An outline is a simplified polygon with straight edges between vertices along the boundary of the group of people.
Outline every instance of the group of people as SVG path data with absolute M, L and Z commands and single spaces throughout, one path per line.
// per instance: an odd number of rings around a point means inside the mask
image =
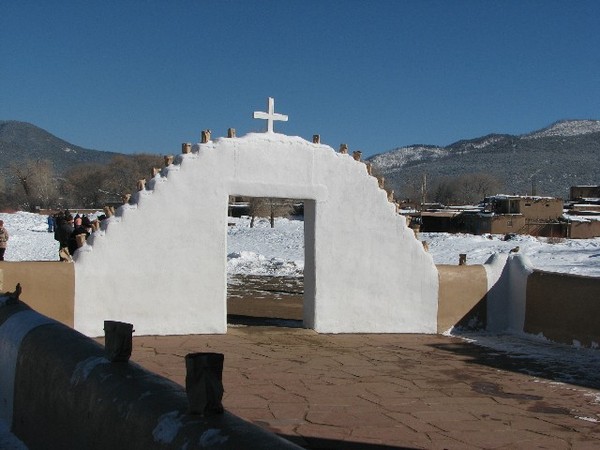
M 54 232 L 54 239 L 59 242 L 59 257 L 61 261 L 72 261 L 72 256 L 77 248 L 81 247 L 93 230 L 93 222 L 85 215 L 80 216 L 79 214 L 73 216 L 68 209 L 57 213 L 48 217 L 48 232 Z

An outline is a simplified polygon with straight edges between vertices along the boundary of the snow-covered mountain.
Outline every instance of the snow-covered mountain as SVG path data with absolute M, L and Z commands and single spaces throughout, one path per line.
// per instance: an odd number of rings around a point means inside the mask
M 501 181 L 505 192 L 524 194 L 530 193 L 534 181 L 539 194 L 567 198 L 570 186 L 580 184 L 600 184 L 600 165 L 598 161 L 600 153 L 600 120 L 563 120 L 555 123 L 546 128 L 523 135 L 493 134 L 469 140 L 462 140 L 445 147 L 414 145 L 398 148 L 369 158 L 376 172 L 385 177 L 387 187 L 394 190 L 399 197 L 410 197 L 409 190 L 426 173 L 430 184 L 442 178 L 477 173 L 492 174 Z
M 556 122 L 548 127 L 528 134 L 520 136 L 525 139 L 535 139 L 553 136 L 560 136 L 564 137 L 581 135 L 600 132 L 600 120 L 565 120 Z
M 411 163 L 428 161 L 447 156 L 449 152 L 448 150 L 442 147 L 434 146 L 415 145 L 413 146 L 403 147 L 390 152 L 379 154 L 369 160 L 378 167 L 401 167 Z

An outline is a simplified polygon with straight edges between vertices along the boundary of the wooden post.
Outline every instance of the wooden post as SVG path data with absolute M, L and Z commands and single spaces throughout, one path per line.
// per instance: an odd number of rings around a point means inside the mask
M 384 187 L 385 182 L 385 178 L 383 176 L 379 176 L 377 177 L 379 188 L 383 189 Z
M 182 152 L 183 154 L 187 154 L 191 153 L 192 148 L 192 144 L 190 143 L 182 143 Z
M 190 353 L 185 356 L 186 372 L 185 386 L 189 404 L 189 413 L 193 414 L 204 415 L 221 414 L 225 411 L 222 405 L 222 400 L 224 391 L 222 381 L 222 375 L 224 360 L 224 355 L 220 353 Z
M 352 155 L 355 160 L 357 161 L 361 161 L 362 153 L 361 151 L 357 150 L 358 151 L 354 151 Z
M 155 167 L 154 166 L 151 170 L 151 177 L 153 178 L 158 174 L 160 173 L 160 169 Z
M 467 257 L 467 255 L 465 254 L 459 254 L 459 265 L 466 265 Z
M 205 130 L 204 129 L 201 133 L 201 143 L 208 143 L 211 139 L 211 130 L 209 129 Z
M 122 199 L 123 203 L 126 204 L 128 203 L 131 197 L 131 194 L 129 193 L 125 193 L 127 194 L 123 194 Z
M 169 166 L 173 163 L 174 157 L 173 155 L 166 155 L 164 158 L 165 166 Z
M 343 143 L 341 145 L 340 143 L 339 153 L 344 154 L 348 154 L 348 145 Z
M 137 190 L 140 191 L 144 190 L 145 188 L 146 181 L 145 179 L 141 179 L 137 181 Z
M 369 162 L 365 163 L 368 175 L 372 176 L 373 175 L 372 172 L 372 164 Z
M 133 325 L 128 323 L 112 321 L 104 321 L 105 341 L 105 357 L 112 362 L 127 362 L 131 356 L 132 350 L 132 339 Z
M 228 138 L 235 138 L 236 136 L 236 132 L 235 128 L 229 128 L 227 134 Z
M 313 134 L 312 142 L 316 144 L 320 144 L 320 135 L 316 134 L 314 136 Z

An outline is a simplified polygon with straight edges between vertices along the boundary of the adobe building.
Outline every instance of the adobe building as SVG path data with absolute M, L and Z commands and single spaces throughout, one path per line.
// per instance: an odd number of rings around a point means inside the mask
M 528 234 L 538 236 L 565 236 L 565 224 L 559 221 L 563 213 L 564 201 L 559 198 L 531 196 L 505 195 L 497 195 L 485 199 L 483 207 L 466 209 L 447 209 L 435 211 L 429 211 L 421 213 L 422 231 L 455 232 L 463 232 L 477 234 Z
M 600 185 L 591 185 L 589 186 L 572 186 L 570 189 L 570 200 L 566 206 L 566 210 L 563 219 L 567 225 L 566 236 L 570 238 L 592 238 L 600 236 Z
M 578 186 L 572 186 L 570 189 L 570 200 L 578 200 L 591 199 L 600 200 L 600 185 L 580 185 Z

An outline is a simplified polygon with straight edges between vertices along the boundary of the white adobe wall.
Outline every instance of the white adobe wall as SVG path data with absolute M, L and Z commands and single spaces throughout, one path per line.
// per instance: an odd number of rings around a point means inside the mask
M 400 217 L 375 178 L 368 175 L 364 164 L 325 145 L 310 143 L 300 138 L 271 133 L 245 135 L 241 138 L 224 138 L 195 146 L 192 154 L 179 155 L 180 164 L 170 166 L 148 183 L 147 189 L 135 195 L 136 205 L 125 205 L 108 221 L 105 231 L 96 233 L 75 256 L 75 328 L 90 336 L 102 335 L 103 320 L 117 320 L 133 323 L 137 334 L 226 333 L 226 272 L 227 204 L 229 194 L 305 199 L 305 293 L 304 324 L 319 332 L 338 333 L 365 332 L 406 332 L 435 333 L 437 326 L 438 274 L 432 259 Z
M 526 300 L 527 278 L 533 271 L 533 266 L 528 256 L 517 254 L 506 255 L 494 254 L 484 265 L 488 275 L 487 314 L 487 330 L 493 332 L 523 332 L 524 328 Z

